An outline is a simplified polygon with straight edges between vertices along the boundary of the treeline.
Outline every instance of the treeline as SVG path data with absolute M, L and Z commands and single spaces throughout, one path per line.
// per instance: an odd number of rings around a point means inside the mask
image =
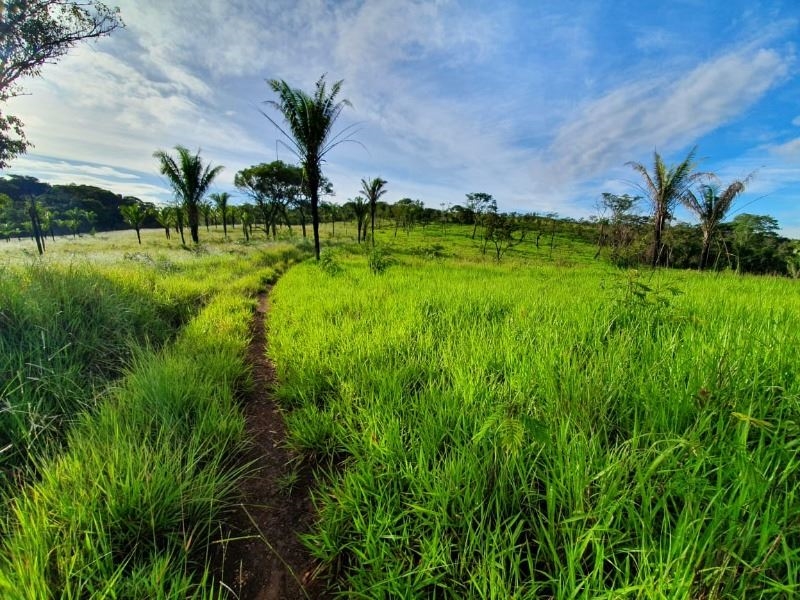
M 465 234 L 475 240 L 480 250 L 499 260 L 514 246 L 525 244 L 538 248 L 550 248 L 557 238 L 570 238 L 595 246 L 595 259 L 605 258 L 619 267 L 635 267 L 652 263 L 654 216 L 640 214 L 643 198 L 625 195 L 604 194 L 598 216 L 582 219 L 562 217 L 555 213 L 528 213 L 500 212 L 492 195 L 484 193 L 467 194 L 465 203 L 439 209 L 424 206 L 421 201 L 404 198 L 394 203 L 376 202 L 377 220 L 381 228 L 392 227 L 394 234 L 411 231 L 414 227 L 447 226 L 452 223 L 468 227 Z M 779 235 L 779 222 L 772 216 L 743 213 L 717 225 L 709 244 L 706 268 L 760 274 L 774 274 L 800 277 L 800 241 Z M 662 229 L 659 265 L 672 268 L 699 269 L 704 252 L 704 232 L 700 224 L 691 224 L 678 221 Z M 358 241 L 367 240 L 368 205 L 363 198 L 357 197 L 340 206 L 323 202 L 320 208 L 323 218 L 330 221 L 355 221 Z
M 500 261 L 510 249 L 522 243 L 538 248 L 552 248 L 556 237 L 577 239 L 595 247 L 595 259 L 603 258 L 622 268 L 651 264 L 654 238 L 654 216 L 641 214 L 645 200 L 639 196 L 603 194 L 596 216 L 579 220 L 554 214 L 500 212 L 491 193 L 469 193 L 461 204 L 432 208 L 417 199 L 403 198 L 393 203 L 369 198 L 369 185 L 379 180 L 363 181 L 365 190 L 341 204 L 324 200 L 319 203 L 319 221 L 328 224 L 335 236 L 337 223 L 354 223 L 356 242 L 368 241 L 373 218 L 377 229 L 391 229 L 394 236 L 415 228 L 463 226 L 481 251 Z M 190 226 L 186 203 L 158 206 L 92 186 L 47 184 L 32 177 L 12 176 L 0 180 L 0 237 L 7 239 L 26 236 L 33 237 L 37 219 L 42 236 L 125 229 L 161 227 L 168 239 L 175 233 L 184 244 L 188 239 L 183 230 Z M 707 236 L 701 224 L 672 223 L 672 215 L 661 231 L 659 264 L 671 268 L 699 269 L 705 255 L 705 268 L 757 274 L 773 274 L 800 277 L 800 242 L 779 235 L 779 222 L 772 216 L 742 213 L 716 225 L 712 236 Z M 234 205 L 229 193 L 212 194 L 196 203 L 199 228 L 223 227 L 227 236 L 231 228 L 247 241 L 255 234 L 276 240 L 281 230 L 307 237 L 311 222 L 311 207 L 301 168 L 278 161 L 254 165 L 235 174 L 236 187 L 245 197 L 245 203 Z M 320 196 L 332 197 L 335 191 L 326 178 L 321 183 Z
M 120 209 L 135 204 L 142 204 L 154 210 L 153 205 L 130 196 L 122 196 L 105 189 L 93 186 L 72 184 L 64 185 L 51 185 L 29 176 L 10 175 L 0 179 L 0 238 L 7 239 L 33 235 L 33 228 L 38 224 L 44 235 L 78 234 L 93 231 L 103 231 L 124 229 L 128 227 Z M 151 218 L 145 226 L 157 226 L 155 219 Z

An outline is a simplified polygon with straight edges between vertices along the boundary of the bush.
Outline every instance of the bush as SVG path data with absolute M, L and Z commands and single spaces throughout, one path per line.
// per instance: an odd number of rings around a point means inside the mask
M 384 272 L 392 265 L 396 262 L 386 249 L 382 247 L 375 247 L 370 250 L 368 256 L 368 266 L 373 274 L 380 274 Z

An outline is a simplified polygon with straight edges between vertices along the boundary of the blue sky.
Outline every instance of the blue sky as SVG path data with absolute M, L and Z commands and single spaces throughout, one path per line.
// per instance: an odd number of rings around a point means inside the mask
M 264 3 L 245 0 L 125 0 L 118 2 L 127 27 L 100 42 L 80 47 L 56 65 L 45 67 L 42 78 L 25 82 L 27 95 L 12 100 L 9 112 L 19 114 L 35 147 L 6 170 L 57 183 L 84 182 L 159 203 L 170 199 L 168 186 L 158 174 L 152 151 L 184 144 L 225 169 L 216 188 L 231 191 L 236 170 L 275 158 L 278 131 L 258 112 L 272 96 L 264 80 L 278 77 L 309 91 L 322 72 L 332 80 L 344 79 L 343 96 L 354 104 L 342 114 L 341 127 L 358 122 L 358 144 L 345 144 L 333 150 L 324 169 L 334 184 L 338 203 L 357 194 L 362 176 L 388 179 L 388 202 L 410 196 L 433 206 L 462 203 L 466 192 L 493 193 L 501 210 L 551 212 L 577 217 L 593 215 L 601 192 L 636 193 L 636 176 L 626 161 L 650 162 L 656 149 L 671 163 L 680 160 L 697 144 L 702 169 L 718 172 L 723 182 L 757 173 L 735 210 L 776 216 L 788 235 L 800 238 L 800 66 L 797 55 L 800 38 L 800 3 L 794 0 L 764 2 L 725 0 L 520 2 L 272 0 Z M 282 160 L 294 160 L 285 147 L 276 150 Z

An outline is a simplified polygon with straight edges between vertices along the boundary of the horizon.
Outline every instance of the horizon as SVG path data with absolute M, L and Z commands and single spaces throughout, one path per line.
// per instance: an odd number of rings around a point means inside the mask
M 624 164 L 630 160 L 650 165 L 654 149 L 670 164 L 679 161 L 696 145 L 701 169 L 717 172 L 723 185 L 756 171 L 755 179 L 731 211 L 773 215 L 780 223 L 782 235 L 800 239 L 800 213 L 795 190 L 800 177 L 800 93 L 795 43 L 800 29 L 800 8 L 789 2 L 766 2 L 757 13 L 743 0 L 697 4 L 689 0 L 631 13 L 617 3 L 579 2 L 567 9 L 531 7 L 525 1 L 488 7 L 476 2 L 423 3 L 288 1 L 255 8 L 242 1 L 208 3 L 208 11 L 197 11 L 192 1 L 177 0 L 166 7 L 154 1 L 117 1 L 127 27 L 96 43 L 79 46 L 37 78 L 22 81 L 26 94 L 9 102 L 9 112 L 21 117 L 34 147 L 1 174 L 30 175 L 48 183 L 94 185 L 153 203 L 167 203 L 172 195 L 151 154 L 180 144 L 201 151 L 204 161 L 226 166 L 214 189 L 242 195 L 231 184 L 236 170 L 275 159 L 296 162 L 280 141 L 280 132 L 258 111 L 272 95 L 263 80 L 277 78 L 308 91 L 323 72 L 330 82 L 344 79 L 341 97 L 352 101 L 335 130 L 359 123 L 358 143 L 336 147 L 323 167 L 341 204 L 358 192 L 361 177 L 388 179 L 386 202 L 412 197 L 432 208 L 463 203 L 467 192 L 490 192 L 503 212 L 556 212 L 562 217 L 589 218 L 603 192 L 638 194 L 636 173 Z M 676 211 L 677 221 L 696 222 L 683 211 Z

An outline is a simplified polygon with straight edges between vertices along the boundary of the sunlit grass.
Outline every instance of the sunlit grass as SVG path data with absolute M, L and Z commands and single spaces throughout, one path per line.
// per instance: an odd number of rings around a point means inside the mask
M 400 248 L 394 252 L 397 262 L 380 275 L 370 273 L 364 253 L 349 246 L 332 252 L 339 270 L 304 263 L 286 274 L 275 289 L 270 323 L 272 356 L 278 367 L 281 400 L 289 410 L 290 441 L 326 473 L 316 497 L 320 521 L 306 542 L 347 597 L 360 598 L 784 598 L 800 592 L 800 458 L 800 386 L 796 366 L 800 298 L 796 282 L 783 279 L 671 272 L 623 273 L 579 253 L 576 259 L 539 257 L 534 247 L 499 264 L 484 260 L 463 234 L 461 240 L 439 250 L 447 258 Z
M 431 225 L 407 233 L 383 226 L 377 233 L 380 257 L 353 241 L 353 224 L 323 227 L 324 262 L 300 264 L 287 272 L 274 290 L 269 332 L 290 428 L 289 442 L 319 468 L 318 523 L 306 543 L 345 598 L 785 598 L 800 593 L 800 383 L 796 374 L 798 288 L 792 280 L 681 272 L 622 272 L 593 259 L 593 248 L 561 232 L 512 248 L 498 264 L 463 227 Z M 22 416 L 14 452 L 36 468 L 11 482 L 0 562 L 0 595 L 11 598 L 84 597 L 184 598 L 221 596 L 204 565 L 209 538 L 237 475 L 228 459 L 242 441 L 243 423 L 234 396 L 249 380 L 244 360 L 254 293 L 307 255 L 308 244 L 254 242 L 243 245 L 238 228 L 228 241 L 201 229 L 201 247 L 185 248 L 158 229 L 145 233 L 140 247 L 132 231 L 55 241 L 43 259 L 20 251 L 26 242 L 0 243 L 3 258 L 0 314 L 8 378 L 3 400 L 37 389 L 36 419 L 27 395 L 2 417 Z
M 250 382 L 245 356 L 255 295 L 289 266 L 308 255 L 294 244 L 252 244 L 233 252 L 173 250 L 162 255 L 139 252 L 91 264 L 67 252 L 15 263 L 0 271 L 1 363 L 4 380 L 2 417 L 8 421 L 5 459 L 4 510 L 0 556 L 0 597 L 13 599 L 70 598 L 208 598 L 225 596 L 206 567 L 210 541 L 239 475 L 231 460 L 243 441 L 243 419 L 236 398 Z

